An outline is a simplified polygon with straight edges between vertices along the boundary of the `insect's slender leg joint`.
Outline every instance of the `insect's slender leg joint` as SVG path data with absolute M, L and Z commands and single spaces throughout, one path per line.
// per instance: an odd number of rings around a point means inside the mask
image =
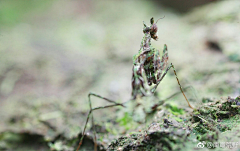
M 109 99 L 101 96 L 94 93 L 89 92 L 91 93 L 88 94 L 89 100 L 91 95 L 102 99 L 107 101 L 108 102 L 113 103 L 117 105 L 119 105 L 125 107 L 123 104 L 119 103 L 118 103 L 115 101 Z M 91 104 L 91 101 L 90 102 Z
M 117 106 L 119 106 L 126 107 L 123 104 L 115 102 L 115 101 L 108 99 L 99 95 L 93 93 L 89 93 L 88 95 L 88 99 L 90 110 L 88 114 L 87 119 L 85 124 L 84 129 L 82 133 L 82 135 L 78 146 L 76 150 L 77 151 L 79 150 L 82 144 L 84 137 L 86 129 L 90 116 L 91 115 L 93 111 L 106 108 Z M 105 106 L 95 107 L 97 108 L 92 108 L 91 97 L 92 96 L 94 96 L 102 99 L 107 101 L 108 102 L 113 103 L 113 104 Z M 92 122 L 94 133 L 94 151 L 97 151 L 97 145 L 96 136 L 96 132 L 94 124 L 94 119 L 92 114 Z

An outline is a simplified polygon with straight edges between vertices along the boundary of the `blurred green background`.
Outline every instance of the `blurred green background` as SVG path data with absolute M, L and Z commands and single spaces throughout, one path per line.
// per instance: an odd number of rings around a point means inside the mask
M 230 96 L 235 97 L 240 94 L 240 34 L 240 1 L 234 1 L 193 1 L 189 2 L 163 1 L 90 1 L 29 1 L 25 0 L 17 1 L 2 0 L 0 4 L 0 126 L 0 132 L 10 131 L 17 132 L 26 132 L 43 135 L 46 140 L 53 140 L 57 135 L 62 134 L 68 138 L 76 137 L 80 133 L 86 118 L 86 113 L 89 109 L 87 101 L 87 93 L 93 92 L 112 99 L 124 102 L 130 98 L 131 92 L 132 56 L 138 52 L 143 34 L 142 29 L 144 20 L 148 25 L 151 17 L 157 18 L 166 17 L 158 22 L 158 41 L 152 41 L 154 47 L 159 49 L 161 53 L 164 44 L 168 44 L 169 56 L 169 62 L 174 64 L 181 83 L 183 87 L 192 86 L 191 90 L 187 91 L 187 96 L 195 107 L 201 103 L 201 98 L 217 98 Z M 179 91 L 178 85 L 172 70 L 164 79 L 158 89 L 158 96 L 163 99 Z M 170 100 L 182 107 L 188 106 L 181 94 Z M 107 105 L 103 100 L 93 99 L 93 106 Z M 0 143 L 0 148 L 8 148 L 10 144 Z M 100 114 L 97 120 L 101 120 Z M 112 112 L 111 109 L 105 112 Z

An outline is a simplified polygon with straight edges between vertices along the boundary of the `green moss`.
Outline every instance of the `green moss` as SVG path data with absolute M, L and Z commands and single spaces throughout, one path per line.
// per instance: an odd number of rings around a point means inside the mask
M 234 99 L 228 98 L 229 99 L 214 101 L 210 99 L 205 103 L 198 108 L 193 110 L 189 117 L 183 110 L 174 105 L 168 105 L 164 106 L 164 111 L 165 113 L 160 122 L 151 124 L 148 128 L 141 132 L 137 132 L 134 134 L 128 136 L 122 137 L 116 140 L 109 145 L 110 150 L 115 150 L 120 148 L 124 150 L 181 150 L 187 146 L 188 150 L 192 150 L 196 148 L 197 143 L 193 140 L 204 141 L 205 143 L 212 142 L 210 143 L 218 142 L 226 133 L 230 133 L 236 126 L 240 125 L 239 105 L 236 105 L 239 98 Z M 238 137 L 237 136 L 235 142 L 237 142 Z M 180 117 L 176 117 L 177 114 Z
M 172 114 L 175 115 L 181 115 L 185 114 L 184 110 L 177 107 L 177 105 L 171 104 L 172 105 L 167 105 L 167 107 Z

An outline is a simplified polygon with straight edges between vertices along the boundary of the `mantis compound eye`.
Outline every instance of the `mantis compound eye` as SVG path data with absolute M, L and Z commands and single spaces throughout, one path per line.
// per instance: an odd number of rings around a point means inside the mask
M 156 23 L 154 23 L 154 19 L 153 16 L 150 20 L 151 26 L 150 32 L 151 38 L 153 38 L 155 40 L 159 39 L 158 38 L 157 34 L 156 36 L 158 29 L 157 25 L 156 25 L 159 20 L 164 18 L 165 16 L 163 18 L 159 18 Z
M 156 36 L 158 29 L 158 28 L 156 24 L 154 24 L 156 23 L 152 24 L 150 31 L 151 38 L 154 38 L 152 39 L 157 40 L 158 38 L 157 34 Z
M 150 29 L 151 34 L 155 35 L 157 32 L 158 28 L 156 24 L 154 23 L 151 27 L 151 31 Z
M 144 27 L 143 32 L 144 33 L 146 33 L 150 31 L 150 28 L 148 27 Z

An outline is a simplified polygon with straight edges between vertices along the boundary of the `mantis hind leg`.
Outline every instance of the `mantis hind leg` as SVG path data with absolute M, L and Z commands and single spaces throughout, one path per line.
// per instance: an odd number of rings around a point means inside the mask
M 120 103 L 118 103 L 114 101 L 109 99 L 93 93 L 89 93 L 88 95 L 88 99 L 90 110 L 88 114 L 87 119 L 85 124 L 84 129 L 82 133 L 82 135 L 78 146 L 76 150 L 77 151 L 79 150 L 82 144 L 84 137 L 87 125 L 90 117 L 93 111 L 96 110 L 107 108 L 108 108 L 116 106 L 123 106 L 124 108 L 124 105 Z M 96 96 L 94 97 L 100 98 L 108 102 L 113 103 L 112 105 L 103 106 L 94 108 L 92 108 L 91 97 L 92 96 Z M 92 122 L 94 133 L 94 151 L 97 151 L 97 145 L 96 136 L 96 132 L 94 122 L 94 118 L 92 114 Z

